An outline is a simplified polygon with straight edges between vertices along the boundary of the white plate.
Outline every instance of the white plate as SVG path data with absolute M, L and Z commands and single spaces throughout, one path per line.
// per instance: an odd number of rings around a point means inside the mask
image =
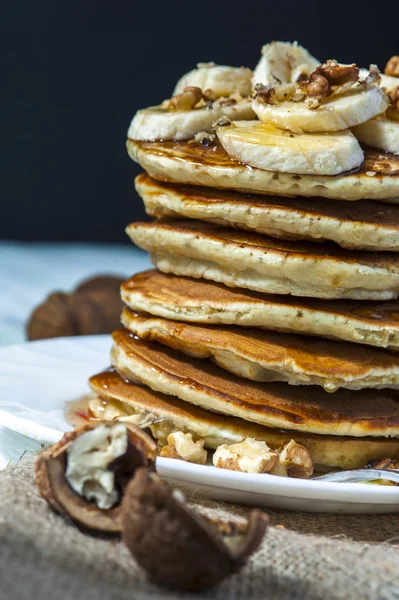
M 34 439 L 47 443 L 55 443 L 70 427 L 64 417 L 64 405 L 66 401 L 73 400 L 88 392 L 87 378 L 106 367 L 111 342 L 109 336 L 95 336 L 91 337 L 66 338 L 8 346 L 0 349 L 0 424 Z M 399 487 L 389 487 L 358 484 L 342 484 L 286 478 L 269 475 L 246 474 L 218 469 L 212 466 L 195 465 L 172 459 L 158 458 L 157 469 L 161 476 L 214 498 L 240 503 L 265 507 L 301 510 L 311 512 L 374 513 L 399 512 Z

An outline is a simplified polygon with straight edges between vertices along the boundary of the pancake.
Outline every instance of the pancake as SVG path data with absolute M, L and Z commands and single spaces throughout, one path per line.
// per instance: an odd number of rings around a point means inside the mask
M 173 321 L 138 313 L 125 309 L 122 314 L 122 323 L 130 331 L 142 339 L 155 341 L 193 357 L 211 359 L 221 367 L 238 376 L 255 381 L 264 382 L 282 381 L 294 385 L 319 385 L 328 391 L 333 392 L 342 387 L 355 390 L 370 388 L 399 388 L 399 355 L 394 355 L 387 351 L 343 342 L 334 342 L 289 334 L 262 331 L 253 329 L 230 326 L 206 326 Z
M 162 271 L 191 277 L 208 279 L 234 287 L 247 288 L 258 292 L 322 298 L 340 298 L 372 300 L 397 298 L 399 289 L 399 255 L 395 253 L 381 253 L 344 250 L 331 243 L 316 244 L 309 242 L 296 242 L 279 240 L 250 232 L 244 232 L 194 220 L 161 220 L 150 223 L 133 223 L 127 227 L 127 233 L 136 244 L 150 252 L 153 263 Z
M 281 198 L 274 196 L 264 196 L 193 186 L 160 182 L 143 173 L 135 179 L 136 189 L 144 202 L 147 213 L 152 217 L 192 218 L 252 231 L 278 238 L 289 240 L 301 239 L 317 241 L 330 240 L 347 249 L 399 252 L 399 206 L 364 200 L 356 203 L 338 202 L 322 198 Z
M 264 441 L 273 449 L 283 446 L 292 439 L 308 448 L 313 458 L 316 468 L 325 470 L 334 468 L 351 469 L 364 467 L 370 461 L 388 457 L 395 458 L 399 456 L 399 440 L 382 438 L 353 438 L 341 436 L 322 436 L 268 428 L 236 418 L 223 416 L 207 411 L 171 396 L 166 396 L 145 387 L 126 382 L 116 372 L 108 371 L 90 377 L 89 383 L 92 390 L 101 397 L 104 405 L 110 404 L 124 416 L 128 412 L 154 415 L 155 420 L 162 420 L 160 425 L 152 426 L 153 434 L 164 442 L 167 433 L 181 431 L 192 433 L 194 437 L 204 439 L 205 448 L 215 449 L 220 445 L 240 442 L 248 437 Z
M 164 274 L 156 270 L 149 270 L 135 275 L 121 285 L 122 300 L 133 310 L 145 312 L 169 319 L 197 323 L 251 327 L 321 336 L 396 350 L 399 348 L 399 301 L 379 302 L 332 301 L 294 298 L 287 296 L 263 295 L 255 292 L 230 288 L 223 285 L 201 279 L 195 279 Z
M 243 164 L 229 156 L 218 142 L 206 147 L 192 140 L 188 142 L 138 142 L 127 140 L 127 149 L 131 158 L 140 164 L 150 176 L 162 181 L 169 181 L 215 188 L 224 188 L 252 193 L 291 196 L 321 197 L 350 201 L 364 199 L 399 203 L 399 156 L 364 147 L 365 160 L 358 170 L 334 176 L 302 175 L 266 171 Z M 375 163 L 386 165 L 391 174 L 377 174 L 372 170 Z
M 340 390 L 331 395 L 317 386 L 290 386 L 284 383 L 257 383 L 234 376 L 207 361 L 191 358 L 156 343 L 139 340 L 126 330 L 120 330 L 113 333 L 114 344 L 111 354 L 112 364 L 122 376 L 133 382 L 139 382 L 158 392 L 174 396 L 208 410 L 254 422 L 270 427 L 330 435 L 338 435 L 384 437 L 399 437 L 399 393 L 393 390 L 387 391 L 364 390 L 360 392 Z

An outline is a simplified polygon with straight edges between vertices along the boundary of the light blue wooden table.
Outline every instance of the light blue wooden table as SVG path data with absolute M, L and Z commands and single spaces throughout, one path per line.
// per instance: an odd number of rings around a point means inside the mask
M 128 277 L 131 274 L 150 268 L 150 262 L 148 256 L 131 245 L 64 244 L 0 242 L 0 346 L 25 342 L 25 324 L 33 308 L 38 304 L 50 293 L 56 290 L 70 291 L 83 279 L 97 275 L 110 273 Z M 0 424 L 0 468 L 4 468 L 9 462 L 18 460 L 24 453 L 36 451 L 39 447 L 38 443 L 4 428 Z

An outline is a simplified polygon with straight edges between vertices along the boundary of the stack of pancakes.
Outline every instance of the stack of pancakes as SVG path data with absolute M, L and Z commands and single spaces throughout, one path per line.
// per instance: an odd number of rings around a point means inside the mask
M 149 425 L 162 444 L 171 431 L 191 432 L 195 439 L 203 439 L 208 449 L 250 438 L 266 441 L 271 448 L 278 448 L 292 439 L 308 448 L 318 469 L 361 468 L 374 459 L 399 457 L 399 301 L 399 157 L 384 152 L 385 173 L 370 172 L 382 153 L 364 147 L 365 161 L 357 171 L 334 176 L 304 175 L 266 171 L 245 165 L 228 156 L 218 141 L 127 141 L 128 153 L 147 171 L 136 178 L 136 188 L 153 222 L 131 223 L 126 231 L 134 243 L 148 251 L 157 269 L 138 274 L 122 284 L 122 298 L 126 306 L 122 314 L 123 329 L 113 333 L 112 370 L 92 377 L 89 384 L 99 397 L 92 411 L 95 416 L 101 413 L 110 418 L 128 418 Z

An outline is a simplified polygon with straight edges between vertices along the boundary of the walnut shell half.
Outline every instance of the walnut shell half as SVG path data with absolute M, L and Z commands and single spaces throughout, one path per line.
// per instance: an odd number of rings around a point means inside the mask
M 243 566 L 250 555 L 259 547 L 267 528 L 268 518 L 265 513 L 255 510 L 250 513 L 248 524 L 243 530 L 233 525 L 226 527 L 221 521 L 212 523 L 209 519 L 202 518 L 189 508 L 170 487 L 154 473 L 150 473 L 144 469 L 139 469 L 127 488 L 122 504 L 122 521 L 124 541 L 135 559 L 153 581 L 177 588 L 195 591 L 205 590 L 218 584 L 228 576 L 236 572 Z
M 123 305 L 120 297 L 119 288 L 123 281 L 120 277 L 103 275 L 89 279 L 81 283 L 73 293 L 56 292 L 49 295 L 44 302 L 34 309 L 27 324 L 27 334 L 28 340 L 36 340 L 69 336 L 84 335 L 107 334 L 119 327 L 120 321 L 120 315 Z
M 121 502 L 106 510 L 98 508 L 97 504 L 76 493 L 69 484 L 66 477 L 68 457 L 68 451 L 77 440 L 86 433 L 104 425 L 110 430 L 116 426 L 120 427 L 121 423 L 101 421 L 94 423 L 90 423 L 65 434 L 59 442 L 41 452 L 36 463 L 36 482 L 39 492 L 56 511 L 69 517 L 77 524 L 95 530 L 110 533 L 116 533 L 121 531 Z M 157 450 L 156 443 L 141 429 L 129 423 L 124 423 L 121 427 L 126 427 L 127 439 L 127 445 L 125 453 L 109 465 L 109 469 L 114 475 L 115 484 L 122 498 L 127 485 L 138 467 L 148 468 L 154 466 Z

